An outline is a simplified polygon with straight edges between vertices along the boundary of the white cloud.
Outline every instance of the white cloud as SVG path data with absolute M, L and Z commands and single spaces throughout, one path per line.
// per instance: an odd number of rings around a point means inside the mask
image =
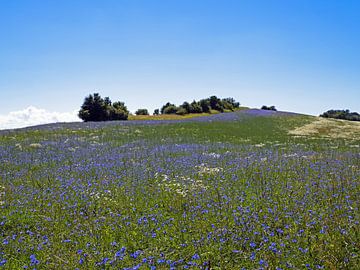
M 11 112 L 6 115 L 0 115 L 0 129 L 9 129 L 18 128 L 35 125 L 51 123 L 60 122 L 69 122 L 80 121 L 77 115 L 77 111 L 61 113 L 57 112 L 50 112 L 46 110 L 37 108 L 33 106 L 31 106 L 23 110 Z

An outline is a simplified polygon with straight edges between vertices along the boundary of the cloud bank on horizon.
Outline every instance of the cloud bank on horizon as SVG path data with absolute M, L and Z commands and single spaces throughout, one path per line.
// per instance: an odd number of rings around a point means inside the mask
M 19 128 L 36 125 L 52 123 L 59 122 L 73 122 L 80 121 L 77 115 L 77 111 L 60 113 L 61 112 L 52 112 L 32 106 L 30 106 L 23 110 L 15 111 L 11 112 L 6 115 L 0 115 L 0 129 L 10 129 Z

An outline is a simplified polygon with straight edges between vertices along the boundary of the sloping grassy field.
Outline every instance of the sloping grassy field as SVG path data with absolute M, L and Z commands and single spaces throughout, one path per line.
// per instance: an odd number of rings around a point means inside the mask
M 345 132 L 353 131 L 352 136 L 330 136 L 335 128 L 315 128 L 317 132 L 306 132 L 318 120 L 314 117 L 287 113 L 256 110 L 244 110 L 236 112 L 178 120 L 151 120 L 119 122 L 54 124 L 0 133 L 0 269 L 266 269 L 360 269 L 360 168 L 359 137 L 355 128 L 347 127 Z

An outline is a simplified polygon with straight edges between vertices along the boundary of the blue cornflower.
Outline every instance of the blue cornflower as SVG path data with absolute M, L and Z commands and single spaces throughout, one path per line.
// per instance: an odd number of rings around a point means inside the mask
M 133 253 L 129 255 L 134 259 L 135 259 L 140 255 L 141 251 L 138 250 Z
M 2 266 L 6 264 L 7 260 L 6 259 L 2 259 L 0 262 L 0 266 Z
M 33 253 L 31 256 L 30 254 L 30 259 L 31 265 L 36 265 L 40 263 L 39 260 L 37 260 L 35 255 Z
M 199 260 L 200 258 L 200 257 L 197 253 L 192 256 L 192 260 Z
M 251 248 L 255 248 L 256 247 L 256 243 L 252 242 L 251 241 L 250 246 Z

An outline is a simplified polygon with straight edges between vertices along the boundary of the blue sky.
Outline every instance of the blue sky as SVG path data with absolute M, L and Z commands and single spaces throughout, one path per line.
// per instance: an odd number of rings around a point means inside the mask
M 144 107 L 152 110 L 169 101 L 176 103 L 206 97 L 214 94 L 223 97 L 233 97 L 246 106 L 275 105 L 278 109 L 318 115 L 328 109 L 336 108 L 360 111 L 360 1 L 308 0 L 248 0 L 106 0 L 102 1 L 80 0 L 47 0 L 0 0 L 0 115 L 34 106 L 48 111 L 67 112 L 78 110 L 85 96 L 96 91 L 112 99 L 124 101 L 131 111 Z

